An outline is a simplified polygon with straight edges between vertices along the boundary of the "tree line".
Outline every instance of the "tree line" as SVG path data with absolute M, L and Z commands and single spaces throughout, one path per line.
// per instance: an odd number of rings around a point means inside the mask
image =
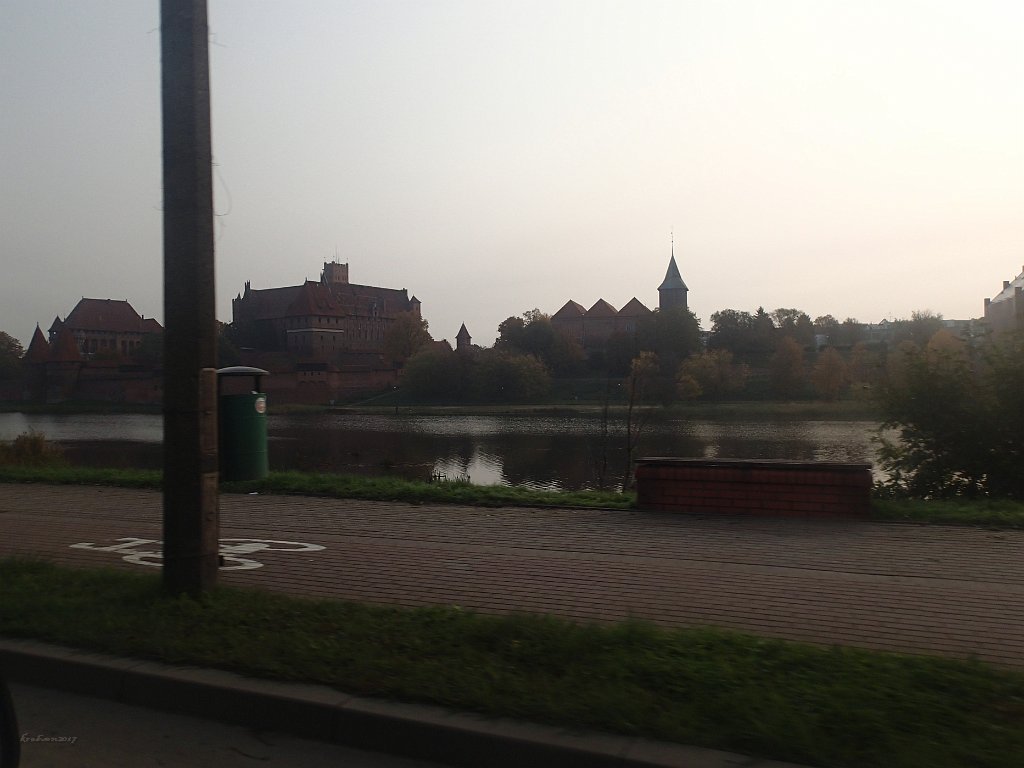
M 886 345 L 873 344 L 864 338 L 864 326 L 852 317 L 840 322 L 829 314 L 812 319 L 802 310 L 781 307 L 770 312 L 760 308 L 753 312 L 726 309 L 711 315 L 711 330 L 705 335 L 691 310 L 658 310 L 637 319 L 635 333 L 614 332 L 599 346 L 585 351 L 577 340 L 556 330 L 549 316 L 535 309 L 501 321 L 493 348 L 476 348 L 468 355 L 430 344 L 425 320 L 399 318 L 387 335 L 402 338 L 403 344 L 386 344 L 403 367 L 403 387 L 414 397 L 455 401 L 529 401 L 548 396 L 557 380 L 592 378 L 614 380 L 618 392 L 640 354 L 646 354 L 646 398 L 664 405 L 687 400 L 762 399 L 840 399 L 853 388 L 871 388 L 885 375 Z M 924 310 L 892 325 L 892 344 L 910 341 L 923 345 L 943 325 L 941 316 Z

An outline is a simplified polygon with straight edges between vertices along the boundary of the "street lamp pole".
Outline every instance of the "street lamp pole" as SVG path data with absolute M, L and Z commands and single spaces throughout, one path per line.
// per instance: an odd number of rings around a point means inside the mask
M 214 585 L 217 577 L 219 525 L 216 386 L 216 337 L 211 136 L 207 10 L 206 0 L 161 0 L 162 107 L 164 204 L 164 301 L 165 323 L 164 397 L 163 584 L 167 592 L 197 594 Z

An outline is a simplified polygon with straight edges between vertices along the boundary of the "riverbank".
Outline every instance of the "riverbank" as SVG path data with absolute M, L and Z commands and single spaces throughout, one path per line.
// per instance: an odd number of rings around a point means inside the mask
M 878 420 L 880 411 L 870 399 L 831 401 L 754 401 L 678 403 L 667 407 L 655 405 L 642 407 L 653 419 L 678 418 L 738 420 L 765 419 Z M 580 401 L 559 403 L 448 405 L 420 404 L 399 401 L 397 405 L 397 413 L 408 415 L 535 416 L 602 416 L 606 409 L 604 403 Z M 1 402 L 0 413 L 66 414 L 160 414 L 162 406 L 88 402 L 69 402 L 49 404 Z M 396 404 L 379 399 L 364 403 L 328 405 L 275 404 L 270 397 L 270 412 L 280 414 L 321 414 L 326 413 L 371 415 L 396 414 Z M 627 412 L 629 406 L 617 403 L 606 406 L 608 415 L 621 416 Z
M 753 420 L 763 419 L 798 420 L 879 420 L 880 412 L 876 405 L 870 400 L 846 400 L 833 402 L 817 401 L 746 401 L 703 403 L 680 403 L 669 406 L 649 405 L 633 408 L 634 412 L 641 411 L 653 420 L 674 419 L 688 419 Z M 276 413 L 333 413 L 371 415 L 400 413 L 417 415 L 452 416 L 583 416 L 599 418 L 606 412 L 611 416 L 623 417 L 629 409 L 627 405 L 590 402 L 568 402 L 549 404 L 510 404 L 442 405 L 401 403 L 397 406 L 380 404 L 320 406 L 280 405 L 273 408 Z

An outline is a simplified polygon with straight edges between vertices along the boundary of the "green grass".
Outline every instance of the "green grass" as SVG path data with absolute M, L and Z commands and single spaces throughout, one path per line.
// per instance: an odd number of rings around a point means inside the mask
M 1024 501 L 1000 500 L 937 499 L 933 500 L 876 498 L 872 504 L 872 514 L 875 519 L 889 521 L 899 521 L 938 524 L 974 525 L 1007 528 L 1024 528 Z
M 76 467 L 63 465 L 37 466 L 10 465 L 0 464 L 0 482 L 42 483 L 58 485 L 100 485 L 121 487 L 159 489 L 162 483 L 162 472 L 158 470 Z
M 102 652 L 233 670 L 255 676 L 325 684 L 355 694 L 437 704 L 465 710 L 686 743 L 823 766 L 1015 768 L 1024 764 L 1024 675 L 972 662 L 807 646 L 717 630 L 671 631 L 636 622 L 605 626 L 583 625 L 548 617 L 480 615 L 453 607 L 407 610 L 329 601 L 304 600 L 249 590 L 218 588 L 200 600 L 162 597 L 157 576 L 106 570 L 74 570 L 26 560 L 0 560 L 0 633 L 9 637 L 29 637 Z
M 559 506 L 613 508 L 627 508 L 635 504 L 635 494 L 606 491 L 577 491 L 565 492 L 543 491 L 516 486 L 476 485 L 464 482 L 447 482 L 427 483 L 387 477 L 366 477 L 350 475 L 320 474 L 300 472 L 271 472 L 266 480 L 259 481 L 226 483 L 223 487 L 227 492 L 252 492 L 308 495 L 375 500 L 404 501 L 412 503 L 434 502 L 483 506 Z
M 226 493 L 272 493 L 388 501 L 401 501 L 415 504 L 426 503 L 445 503 L 481 506 L 549 506 L 630 509 L 635 503 L 635 494 L 606 491 L 586 491 L 558 492 L 500 485 L 484 486 L 460 482 L 442 482 L 434 483 L 411 481 L 398 478 L 295 472 L 271 472 L 266 480 L 222 483 L 221 490 Z M 33 482 L 55 484 L 104 485 L 138 488 L 160 489 L 162 473 L 156 470 L 110 469 L 60 466 L 37 467 L 0 464 L 0 482 Z
M 413 504 L 444 503 L 477 506 L 543 506 L 618 509 L 635 508 L 636 493 L 623 494 L 610 491 L 580 491 L 568 492 L 540 491 L 522 487 L 473 485 L 460 482 L 425 483 L 394 478 L 293 472 L 271 472 L 267 480 L 221 484 L 224 493 L 266 493 L 405 502 Z M 877 498 L 872 501 L 872 520 L 885 521 L 984 526 L 1004 528 L 1024 528 L 1024 502 L 1005 500 L 935 500 Z M 94 485 L 161 489 L 161 472 L 156 470 L 110 469 L 73 467 L 60 464 L 52 466 L 0 465 L 0 482 Z

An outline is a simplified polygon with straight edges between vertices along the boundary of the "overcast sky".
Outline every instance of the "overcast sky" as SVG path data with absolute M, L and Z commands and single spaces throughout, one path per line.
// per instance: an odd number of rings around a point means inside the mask
M 774 0 L 738 2 L 541 1 L 210 0 L 213 136 L 216 177 L 218 318 L 231 320 L 231 300 L 245 285 L 266 289 L 318 278 L 324 260 L 349 262 L 351 282 L 406 289 L 420 299 L 433 336 L 452 340 L 464 321 L 477 344 L 492 345 L 500 320 L 533 308 L 553 314 L 570 297 L 588 307 L 602 297 L 618 308 L 634 296 L 654 309 L 674 233 L 676 258 L 702 326 L 717 310 L 789 307 L 872 322 L 926 309 L 957 319 L 973 317 L 1024 265 L 1024 2 L 973 0 Z M 0 240 L 3 268 L 0 328 L 27 343 L 35 326 L 66 315 L 81 297 L 128 299 L 140 313 L 163 320 L 158 2 L 138 0 L 0 0 Z

